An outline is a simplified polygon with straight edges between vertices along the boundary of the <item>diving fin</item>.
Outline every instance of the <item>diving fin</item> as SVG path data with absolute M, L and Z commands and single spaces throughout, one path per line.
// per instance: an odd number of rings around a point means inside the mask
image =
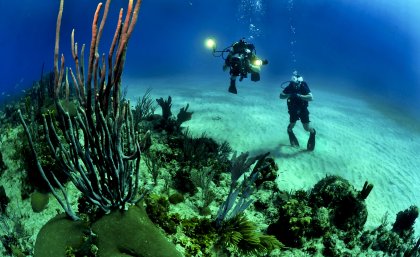
M 230 83 L 230 85 L 228 91 L 229 92 L 235 94 L 237 94 L 236 84 L 236 80 L 232 80 L 231 78 Z
M 307 144 L 307 150 L 309 151 L 313 151 L 315 147 L 315 138 L 316 132 L 314 128 L 313 133 L 310 133 L 310 134 Z
M 299 147 L 299 143 L 294 133 L 292 132 L 294 131 L 288 131 L 288 134 L 291 146 L 295 147 Z

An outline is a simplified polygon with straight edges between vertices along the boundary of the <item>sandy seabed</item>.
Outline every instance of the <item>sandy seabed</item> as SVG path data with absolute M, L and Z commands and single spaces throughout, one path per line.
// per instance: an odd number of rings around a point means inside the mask
M 317 140 L 315 152 L 306 152 L 306 143 L 309 135 L 298 122 L 294 130 L 300 142 L 301 148 L 290 148 L 286 130 L 289 118 L 285 100 L 280 100 L 278 96 L 281 91 L 280 82 L 272 82 L 262 81 L 255 83 L 245 80 L 237 84 L 238 88 L 238 96 L 227 92 L 228 78 L 223 79 L 217 78 L 209 79 L 186 77 L 170 77 L 158 79 L 145 79 L 125 78 L 125 86 L 128 91 L 127 97 L 134 103 L 148 88 L 152 89 L 151 94 L 153 98 L 172 96 L 172 111 L 175 116 L 181 107 L 189 103 L 189 110 L 194 112 L 192 120 L 184 123 L 196 137 L 204 133 L 220 142 L 228 141 L 234 150 L 239 152 L 248 151 L 254 155 L 269 151 L 279 165 L 278 185 L 280 189 L 286 190 L 309 189 L 318 181 L 327 175 L 339 175 L 350 181 L 357 189 L 361 189 L 366 180 L 375 186 L 366 201 L 369 214 L 366 228 L 371 228 L 380 224 L 382 218 L 388 212 L 390 221 L 395 220 L 396 214 L 414 204 L 420 207 L 420 126 L 411 122 L 409 118 L 392 116 L 396 113 L 388 106 L 381 107 L 381 103 L 366 101 L 367 98 L 327 90 L 329 83 L 324 83 L 322 88 L 309 84 L 315 99 L 309 105 L 311 124 L 317 131 Z M 420 222 L 416 222 L 416 235 L 420 235 Z M 340 82 L 334 81 L 335 90 L 340 87 Z

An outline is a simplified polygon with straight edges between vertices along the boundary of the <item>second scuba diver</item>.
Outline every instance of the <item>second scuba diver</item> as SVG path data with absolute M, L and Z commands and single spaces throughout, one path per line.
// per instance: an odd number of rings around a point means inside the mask
M 290 118 L 290 122 L 287 128 L 287 131 L 291 145 L 295 147 L 299 147 L 299 143 L 294 133 L 293 134 L 293 129 L 297 121 L 300 120 L 303 126 L 306 131 L 311 132 L 307 144 L 307 151 L 313 151 L 315 147 L 315 138 L 316 132 L 314 128 L 309 125 L 310 120 L 309 119 L 308 102 L 313 100 L 312 94 L 306 82 L 304 81 L 302 76 L 298 75 L 297 71 L 295 71 L 289 84 L 282 92 L 280 95 L 280 99 L 287 99 L 288 110 Z

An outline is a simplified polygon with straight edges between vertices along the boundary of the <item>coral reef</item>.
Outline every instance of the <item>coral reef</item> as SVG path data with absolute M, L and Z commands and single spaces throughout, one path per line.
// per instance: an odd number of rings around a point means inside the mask
M 97 51 L 107 17 L 110 1 L 106 2 L 101 23 L 98 29 L 99 13 L 102 7 L 102 3 L 98 4 L 92 26 L 92 38 L 86 80 L 84 80 L 83 61 L 79 70 L 78 48 L 74 41 L 74 29 L 71 36 L 72 53 L 76 68 L 74 74 L 70 68 L 78 105 L 77 117 L 72 117 L 65 105 L 62 104 L 61 93 L 64 89 L 67 104 L 69 100 L 69 93 L 68 72 L 64 77 L 64 55 L 61 59 L 61 66 L 59 67 L 58 57 L 61 21 L 65 1 L 61 0 L 57 20 L 54 56 L 54 101 L 56 109 L 55 117 L 51 115 L 43 118 L 45 136 L 52 154 L 63 170 L 70 177 L 72 182 L 89 201 L 107 212 L 117 209 L 125 209 L 127 204 L 136 202 L 142 198 L 137 196 L 140 155 L 140 148 L 133 124 L 133 120 L 129 103 L 120 97 L 120 82 L 127 48 L 127 44 L 136 23 L 140 6 L 140 0 L 133 6 L 133 1 L 129 2 L 125 22 L 122 22 L 122 9 L 120 13 L 117 27 L 109 53 L 109 70 L 107 74 L 104 60 L 101 68 L 98 64 L 99 58 Z M 31 133 L 20 111 L 18 112 L 38 169 L 47 183 L 52 193 L 65 211 L 68 216 L 75 220 L 79 219 L 69 203 L 67 193 L 61 183 L 55 178 L 55 174 L 51 173 L 59 188 L 57 191 L 48 178 L 40 162 L 33 142 Z M 97 73 L 101 73 L 101 80 L 97 80 Z M 105 84 L 105 76 L 108 75 L 108 80 Z M 84 49 L 80 52 L 83 58 Z M 122 131 L 124 126 L 124 136 Z
M 400 237 L 405 238 L 410 237 L 413 233 L 413 226 L 415 222 L 419 215 L 419 211 L 418 207 L 413 205 L 414 206 L 411 206 L 407 209 L 398 213 L 395 221 L 392 228 L 392 231 L 398 234 Z
M 413 235 L 412 226 L 418 214 L 418 209 L 414 206 L 399 213 L 391 229 L 384 224 L 373 230 L 364 230 L 363 226 L 367 213 L 364 201 L 373 187 L 368 183 L 359 191 L 343 178 L 336 176 L 327 176 L 321 180 L 309 191 L 301 190 L 286 192 L 279 190 L 274 180 L 277 175 L 277 165 L 268 153 L 251 157 L 246 153 L 228 158 L 231 149 L 226 142 L 220 144 L 203 134 L 198 137 L 193 137 L 189 130 L 181 128 L 170 135 L 163 133 L 159 128 L 153 129 L 154 120 L 162 118 L 157 114 L 153 120 L 149 118 L 140 120 L 138 129 L 149 128 L 150 139 L 154 142 L 142 153 L 148 160 L 144 162 L 146 173 L 143 179 L 153 186 L 140 193 L 151 191 L 144 197 L 144 210 L 132 211 L 133 219 L 129 219 L 130 225 L 123 225 L 118 220 L 127 214 L 121 211 L 111 212 L 112 218 L 96 205 L 92 204 L 82 195 L 78 200 L 78 214 L 82 221 L 70 222 L 58 217 L 57 228 L 41 232 L 36 243 L 36 256 L 41 256 L 38 251 L 58 251 L 56 256 L 96 256 L 100 254 L 116 256 L 120 254 L 134 254 L 133 250 L 154 253 L 154 249 L 136 248 L 132 239 L 115 239 L 110 239 L 119 228 L 113 228 L 111 232 L 97 233 L 96 225 L 109 218 L 111 223 L 116 223 L 120 226 L 138 227 L 144 225 L 133 225 L 134 220 L 142 215 L 152 223 L 162 229 L 159 236 L 165 246 L 171 254 L 188 256 L 297 256 L 306 254 L 312 256 L 357 256 L 361 254 L 393 256 L 416 256 L 418 252 L 418 244 Z M 53 237 L 59 241 L 53 249 L 46 249 L 48 244 L 41 239 Z M 180 192 L 180 186 L 189 183 L 194 187 L 194 191 Z M 56 237 L 54 231 L 69 231 L 69 238 Z M 4 238 L 5 242 L 18 241 L 10 237 Z M 133 237 L 141 240 L 144 231 Z M 344 205 L 351 212 L 343 214 Z M 17 245 L 16 249 L 24 249 L 24 245 Z M 143 203 L 139 202 L 138 207 L 143 209 Z M 250 220 L 253 216 L 259 218 Z M 41 250 L 43 244 L 46 250 Z
M 363 249 L 367 249 L 370 248 L 374 250 L 382 251 L 393 256 L 416 256 L 416 252 L 419 253 L 416 249 L 414 237 L 413 225 L 418 216 L 418 206 L 410 206 L 409 208 L 398 213 L 391 230 L 388 229 L 388 215 L 385 215 L 381 225 L 371 231 L 366 231 L 362 234 L 361 239 L 363 245 Z
M 80 252 L 85 248 L 90 250 L 83 252 L 90 252 L 88 256 L 107 256 L 111 257 L 120 256 L 151 256 L 171 257 L 182 256 L 175 248 L 163 235 L 148 218 L 145 212 L 141 206 L 131 206 L 128 211 L 116 212 L 104 216 L 99 219 L 89 226 L 82 221 L 71 221 L 67 219 L 62 215 L 59 215 L 46 224 L 39 233 L 35 247 L 35 257 L 51 256 L 64 257 L 68 256 L 69 252 Z
M 31 256 L 33 252 L 33 248 L 32 243 L 28 241 L 29 235 L 24 226 L 23 221 L 26 217 L 24 215 L 20 215 L 15 212 L 2 212 L 0 215 L 0 241 L 3 245 L 3 249 L 2 256 L 14 256 L 18 257 Z
M 327 176 L 318 182 L 309 193 L 299 190 L 290 195 L 284 191 L 279 199 L 278 221 L 270 224 L 267 230 L 268 234 L 275 235 L 279 241 L 287 246 L 301 249 L 308 253 L 317 253 L 326 256 L 357 256 L 368 251 L 372 255 L 384 253 L 394 256 L 416 256 L 410 253 L 416 251 L 412 227 L 418 215 L 418 209 L 414 206 L 398 214 L 392 230 L 388 229 L 386 218 L 378 228 L 371 230 L 366 230 L 362 233 L 367 217 L 367 210 L 364 201 L 374 186 L 366 182 L 362 190 L 358 191 L 346 180 L 337 176 Z M 318 239 L 322 240 L 322 249 L 317 245 Z
M 133 4 L 133 0 L 129 1 L 126 16 L 123 23 L 123 9 L 121 9 L 115 34 L 109 51 L 108 62 L 108 71 L 103 58 L 101 66 L 98 48 L 110 6 L 110 0 L 105 3 L 101 22 L 98 28 L 99 15 L 103 3 L 99 3 L 95 12 L 92 27 L 92 38 L 86 76 L 84 78 L 84 47 L 82 48 L 80 61 L 77 45 L 74 40 L 74 29 L 71 36 L 72 54 L 75 64 L 75 74 L 72 69 L 64 71 L 64 55 L 59 66 L 59 42 L 64 0 L 61 0 L 57 20 L 54 56 L 54 69 L 53 96 L 55 111 L 42 116 L 45 140 L 42 144 L 48 147 L 52 156 L 74 185 L 92 206 L 86 206 L 85 210 L 95 215 L 95 219 L 88 219 L 89 223 L 81 224 L 75 222 L 68 224 L 60 217 L 46 224 L 38 235 L 35 245 L 35 256 L 62 256 L 79 252 L 85 243 L 81 243 L 82 229 L 94 230 L 97 235 L 98 254 L 102 256 L 116 256 L 116 252 L 137 254 L 135 247 L 140 242 L 144 242 L 138 251 L 144 256 L 179 256 L 178 252 L 158 231 L 146 217 L 145 212 L 129 206 L 138 202 L 144 195 L 139 192 L 140 145 L 136 132 L 129 102 L 121 97 L 121 81 L 128 41 L 132 33 L 137 20 L 141 0 Z M 58 180 L 54 172 L 46 170 L 40 158 L 40 152 L 33 141 L 38 142 L 37 131 L 28 126 L 22 112 L 17 110 L 27 138 L 31 155 L 37 168 L 54 196 L 58 201 L 68 217 L 75 221 L 80 220 L 80 216 L 73 209 L 64 184 Z M 121 229 L 136 228 L 137 234 L 129 233 L 130 238 L 135 240 L 127 243 L 114 230 Z M 75 105 L 70 102 L 70 85 L 68 81 L 69 70 L 73 80 Z M 32 118 L 40 115 L 30 115 L 29 97 L 26 97 L 26 118 Z M 61 237 L 75 231 L 74 242 L 65 242 L 70 239 Z M 58 241 L 57 246 L 53 251 L 50 246 L 51 237 Z M 111 235 L 118 235 L 113 241 L 116 245 L 111 247 L 108 240 Z M 97 215 L 99 210 L 110 215 Z M 152 237 L 154 244 L 146 244 Z M 143 144 L 143 149 L 148 149 L 147 144 Z M 99 209 L 92 208 L 93 205 Z
M 284 204 L 280 208 L 278 221 L 270 226 L 267 233 L 275 235 L 283 244 L 288 246 L 301 247 L 304 243 L 307 237 L 309 237 L 311 222 L 312 224 L 312 208 L 307 205 L 307 203 L 299 201 L 296 199 L 292 199 Z
M 181 127 L 182 123 L 191 119 L 193 112 L 188 112 L 189 104 L 186 105 L 186 107 L 182 107 L 177 115 L 176 119 L 173 117 L 171 109 L 172 105 L 172 99 L 170 95 L 166 101 L 162 97 L 156 100 L 158 104 L 161 108 L 161 115 L 154 127 L 155 130 L 163 130 L 170 134 L 172 134 L 179 131 Z
M 37 161 L 31 151 L 29 143 L 23 132 L 19 132 L 19 138 L 21 138 L 20 142 L 15 142 L 13 160 L 18 161 L 20 164 L 22 169 L 26 171 L 25 176 L 25 190 L 22 190 L 21 197 L 24 199 L 29 198 L 31 194 L 35 191 L 46 193 L 51 191 L 46 180 L 44 179 L 42 175 L 38 170 Z M 38 140 L 33 142 L 33 146 L 38 155 L 38 161 L 43 168 L 48 181 L 50 181 L 51 185 L 55 188 L 59 187 L 59 184 L 64 184 L 69 180 L 69 175 L 65 173 L 50 151 L 46 138 L 42 134 L 40 126 L 34 126 L 32 123 L 31 135 Z M 58 184 L 55 180 L 56 179 L 60 183 Z M 53 175 L 54 173 L 55 179 L 54 179 Z
M 246 256 L 250 254 L 256 254 L 259 252 L 270 252 L 283 246 L 274 236 L 265 235 L 258 231 L 258 229 L 256 225 L 241 214 L 239 214 L 230 219 L 226 221 L 221 229 L 219 229 L 220 236 L 217 242 L 219 245 L 223 245 L 228 248 L 232 247 L 243 256 Z
M 167 234 L 172 234 L 176 233 L 177 229 L 181 221 L 179 214 L 169 214 L 169 209 L 170 203 L 166 197 L 161 196 L 152 194 L 145 198 L 146 207 L 146 211 L 152 222 L 159 225 Z
M 358 197 L 358 193 L 348 181 L 338 176 L 327 176 L 316 184 L 312 190 L 310 196 L 310 201 L 313 206 L 318 208 L 321 207 L 325 207 L 329 209 L 331 222 L 338 228 L 346 231 L 363 229 L 363 227 L 367 219 L 367 209 L 362 197 Z
M 138 99 L 135 106 L 133 110 L 133 117 L 135 126 L 138 126 L 138 123 L 142 121 L 142 120 L 146 120 L 150 118 L 154 113 L 157 107 L 151 97 L 151 90 L 153 90 L 149 88 L 142 97 Z

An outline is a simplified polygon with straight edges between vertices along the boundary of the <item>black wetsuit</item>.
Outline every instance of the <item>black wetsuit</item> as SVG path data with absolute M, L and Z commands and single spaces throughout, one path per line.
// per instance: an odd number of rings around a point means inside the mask
M 251 60 L 255 58 L 255 48 L 254 44 L 246 43 L 243 41 L 239 41 L 232 45 L 232 50 L 227 57 L 225 61 L 226 65 L 231 68 L 230 71 L 230 75 L 235 76 L 239 76 L 246 77 L 247 73 L 251 71 L 249 64 Z M 246 51 L 248 48 L 249 52 Z
M 289 84 L 283 91 L 284 94 L 292 94 L 287 100 L 288 109 L 290 117 L 290 122 L 293 123 L 300 119 L 302 123 L 309 123 L 309 120 L 308 101 L 305 101 L 296 96 L 298 94 L 302 95 L 306 95 L 311 92 L 306 82 L 304 81 L 300 82 L 300 84 L 295 82 L 290 82 Z

